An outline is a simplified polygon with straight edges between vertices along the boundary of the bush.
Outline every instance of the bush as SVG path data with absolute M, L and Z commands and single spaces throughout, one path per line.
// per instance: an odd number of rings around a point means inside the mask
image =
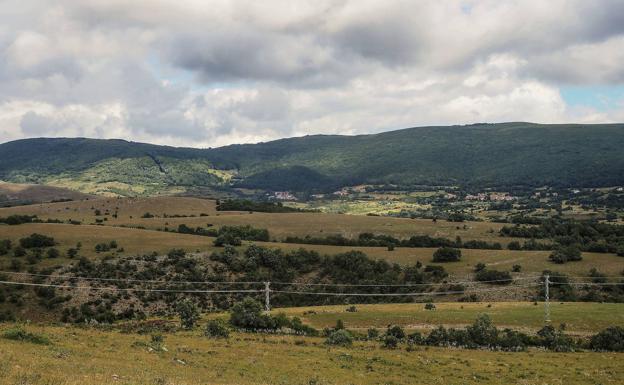
M 26 255 L 26 250 L 21 246 L 19 245 L 14 248 L 13 253 L 14 257 L 22 257 Z
M 435 304 L 434 304 L 430 302 L 429 302 L 427 303 L 426 303 L 424 308 L 426 309 L 424 310 L 435 310 L 436 308 Z
M 390 349 L 392 349 L 396 348 L 400 340 L 393 335 L 386 334 L 385 338 L 384 336 L 383 347 Z
M 574 350 L 574 344 L 571 338 L 565 335 L 562 327 L 555 329 L 552 325 L 547 325 L 540 329 L 537 333 L 539 340 L 538 342 L 540 345 L 552 350 L 559 352 L 569 352 Z
M 455 262 L 460 260 L 461 256 L 461 250 L 455 248 L 447 247 L 440 247 L 433 255 L 433 262 Z
M 16 326 L 16 327 L 6 330 L 2 335 L 3 338 L 17 341 L 34 343 L 35 344 L 47 345 L 51 343 L 46 336 L 40 335 L 26 331 L 22 326 Z
M 178 303 L 176 307 L 177 312 L 180 318 L 180 323 L 182 328 L 187 329 L 192 329 L 197 321 L 198 321 L 200 316 L 198 308 L 196 304 L 190 300 L 186 299 Z
M 230 324 L 236 327 L 253 331 L 264 330 L 275 330 L 277 327 L 275 321 L 268 315 L 262 313 L 263 308 L 261 304 L 252 298 L 248 297 L 241 302 L 236 303 L 231 309 L 230 314 Z
M 214 245 L 220 247 L 228 245 L 235 246 L 240 246 L 242 243 L 241 238 L 238 237 L 231 233 L 226 233 L 219 235 L 214 241 Z
M 512 268 L 512 272 L 520 272 L 522 268 L 521 265 L 515 264 Z
M 330 333 L 325 342 L 325 343 L 329 345 L 340 346 L 351 346 L 353 342 L 353 337 L 348 331 L 343 329 L 338 329 L 340 330 L 335 330 Z
M 34 233 L 29 236 L 19 240 L 21 247 L 26 249 L 33 248 L 41 248 L 54 246 L 55 242 L 54 238 L 43 235 L 38 233 Z
M 229 338 L 229 330 L 227 326 L 226 322 L 221 319 L 215 319 L 209 321 L 206 326 L 206 329 L 204 333 L 205 336 L 213 338 Z
M 613 326 L 615 327 L 610 327 L 598 333 L 592 337 L 590 343 L 590 347 L 595 350 L 605 351 L 609 351 L 624 352 L 624 328 L 617 326 Z
M 58 249 L 54 248 L 51 248 L 47 250 L 46 254 L 47 258 L 56 258 L 60 257 L 60 253 Z
M 379 337 L 379 333 L 378 329 L 374 328 L 369 328 L 367 331 L 367 337 L 372 340 L 377 338 Z
M 398 340 L 402 340 L 405 339 L 406 335 L 404 331 L 400 326 L 396 325 L 392 326 L 389 326 L 386 332 L 386 336 L 390 335 L 394 337 Z
M 482 270 L 477 272 L 475 276 L 475 280 L 482 282 L 488 282 L 492 284 L 502 285 L 506 285 L 512 283 L 512 278 L 509 272 L 500 271 L 494 270 Z
M 346 312 L 357 312 L 357 310 L 356 306 L 352 305 L 353 306 L 349 306 L 346 310 Z
M 486 265 L 484 263 L 480 262 L 476 264 L 474 270 L 476 272 L 478 272 L 486 269 Z
M 567 262 L 574 261 L 578 261 L 582 260 L 581 252 L 579 248 L 573 245 L 569 245 L 571 246 L 561 247 L 554 251 L 550 254 L 549 259 L 553 262 L 559 264 L 563 264 Z
M 492 322 L 489 316 L 485 314 L 478 317 L 473 324 L 467 327 L 466 331 L 471 342 L 478 346 L 482 346 L 491 347 L 497 345 L 498 335 L 498 331 Z

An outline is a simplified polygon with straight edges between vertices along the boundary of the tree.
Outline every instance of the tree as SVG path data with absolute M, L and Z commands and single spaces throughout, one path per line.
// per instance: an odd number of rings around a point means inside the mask
M 483 314 L 478 317 L 473 324 L 467 327 L 466 330 L 471 341 L 478 346 L 495 346 L 498 338 L 498 331 L 487 314 Z
M 192 329 L 200 317 L 200 314 L 196 304 L 188 299 L 186 299 L 178 303 L 176 309 L 180 318 L 181 327 L 185 329 Z
M 460 260 L 461 256 L 461 250 L 455 248 L 447 247 L 440 247 L 433 255 L 433 262 L 455 262 Z

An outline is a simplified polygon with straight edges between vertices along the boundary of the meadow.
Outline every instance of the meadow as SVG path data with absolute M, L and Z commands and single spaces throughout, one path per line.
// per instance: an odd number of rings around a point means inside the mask
M 378 342 L 355 342 L 352 347 L 328 347 L 320 337 L 234 333 L 228 340 L 207 339 L 200 330 L 163 334 L 166 351 L 149 351 L 150 336 L 81 327 L 28 325 L 26 330 L 46 336 L 50 341 L 50 345 L 39 345 L 0 338 L 2 357 L 0 364 L 0 384 L 65 385 L 89 385 L 109 383 L 134 385 L 231 384 L 509 384 L 618 384 L 624 376 L 624 367 L 621 363 L 622 353 L 599 353 L 591 352 L 557 353 L 538 350 L 516 353 L 425 347 L 415 347 L 411 351 L 383 349 Z M 10 328 L 13 324 L 2 324 L 0 333 Z

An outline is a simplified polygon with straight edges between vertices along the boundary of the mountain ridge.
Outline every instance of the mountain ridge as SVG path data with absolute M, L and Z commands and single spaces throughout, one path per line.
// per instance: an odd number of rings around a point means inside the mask
M 624 124 L 565 124 L 549 125 L 521 122 L 483 123 L 467 125 L 413 127 L 380 133 L 356 135 L 311 135 L 250 144 L 236 144 L 213 148 L 172 147 L 117 139 L 62 138 L 42 138 L 24 139 L 0 144 L 0 179 L 15 182 L 48 183 L 57 177 L 78 181 L 87 174 L 95 182 L 115 182 L 115 175 L 104 175 L 111 160 L 122 161 L 128 164 L 117 165 L 116 173 L 123 166 L 136 175 L 151 165 L 141 159 L 148 157 L 160 171 L 174 169 L 165 185 L 235 185 L 252 188 L 315 191 L 362 183 L 374 183 L 452 185 L 520 185 L 603 186 L 624 184 L 624 160 L 620 153 L 624 145 Z M 203 174 L 212 173 L 214 178 L 199 177 Z M 92 168 L 97 168 L 99 176 L 93 177 Z M 125 183 L 132 184 L 132 178 L 126 178 Z

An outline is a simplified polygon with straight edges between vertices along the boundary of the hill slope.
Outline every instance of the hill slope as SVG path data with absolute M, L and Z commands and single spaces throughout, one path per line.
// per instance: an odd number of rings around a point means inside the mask
M 358 183 L 447 184 L 499 185 L 508 184 L 578 186 L 608 186 L 624 184 L 624 158 L 620 155 L 624 144 L 624 124 L 592 125 L 541 125 L 529 123 L 502 123 L 461 126 L 417 127 L 371 135 L 345 136 L 318 135 L 278 140 L 259 144 L 234 145 L 213 149 L 178 148 L 114 140 L 76 139 L 28 139 L 0 144 L 0 179 L 19 182 L 32 181 L 41 183 L 60 178 L 66 181 L 88 180 L 92 183 L 117 182 L 131 185 L 138 175 L 149 175 L 149 180 L 160 186 L 220 185 L 229 183 L 230 177 L 237 175 L 241 186 L 280 189 L 320 189 Z

